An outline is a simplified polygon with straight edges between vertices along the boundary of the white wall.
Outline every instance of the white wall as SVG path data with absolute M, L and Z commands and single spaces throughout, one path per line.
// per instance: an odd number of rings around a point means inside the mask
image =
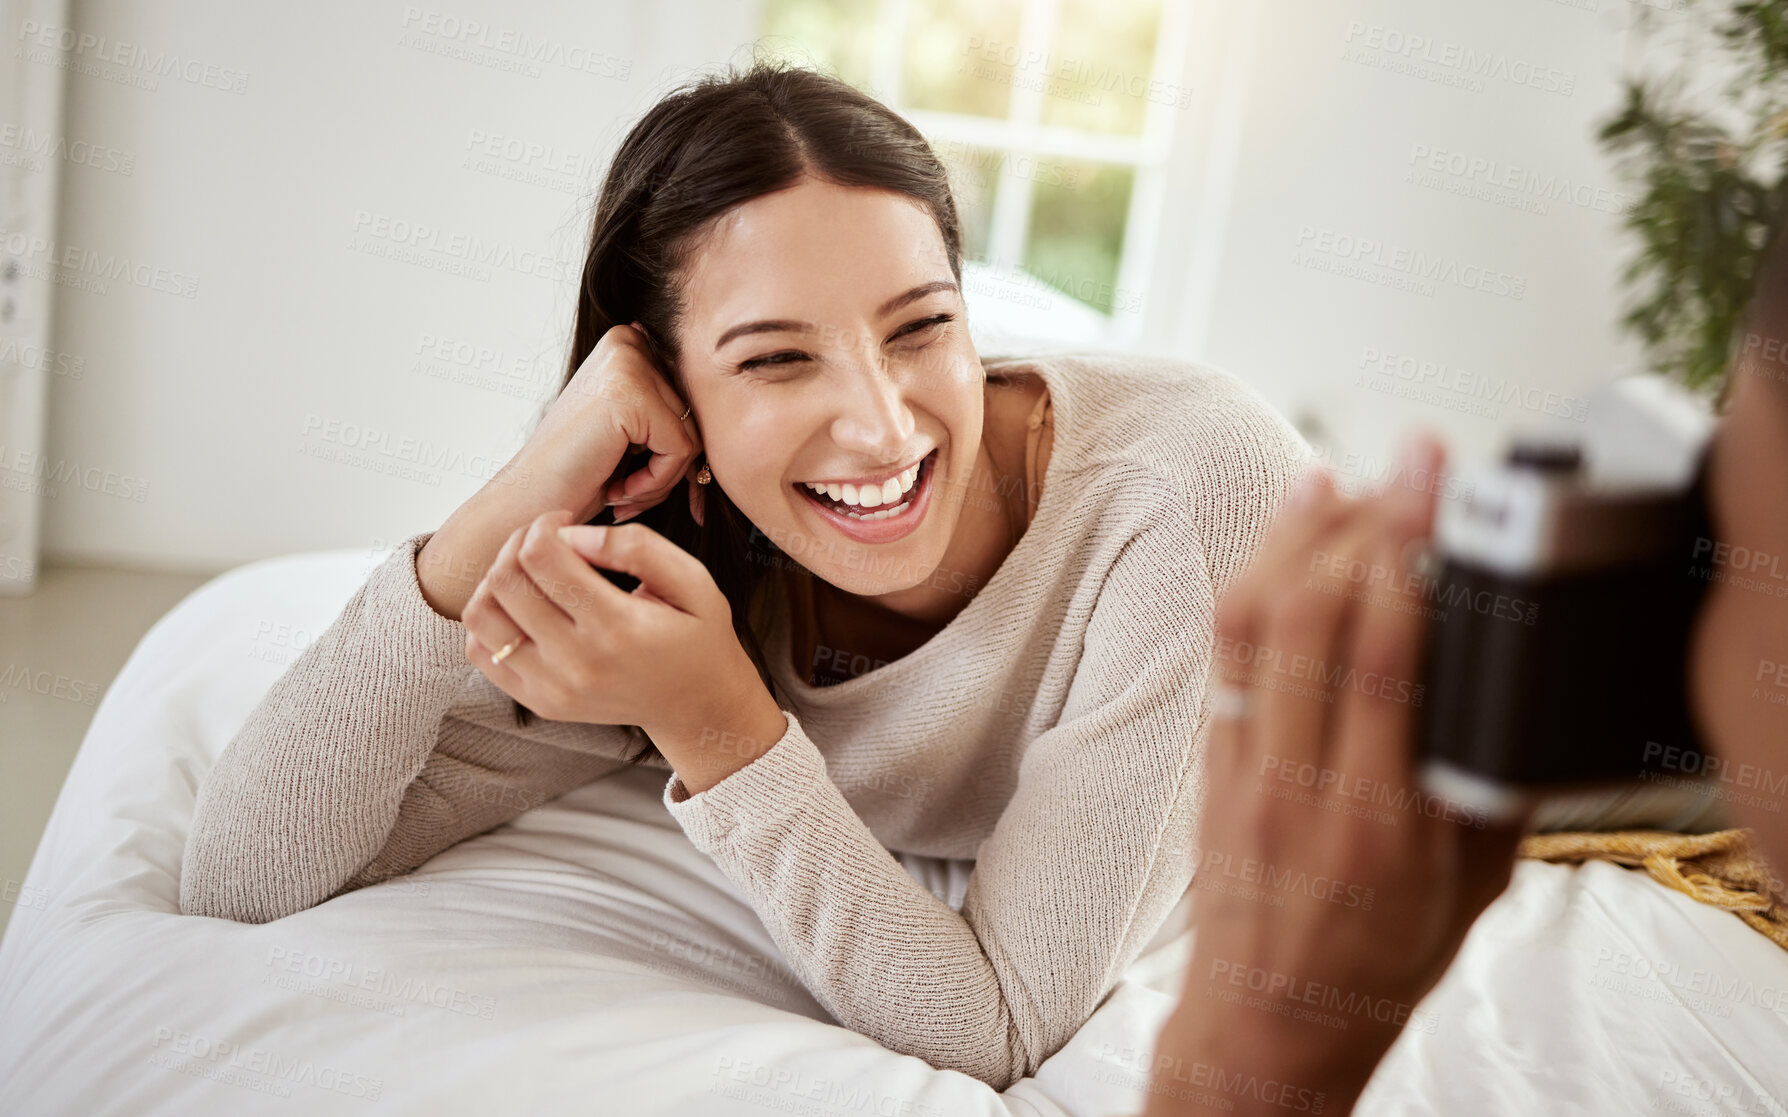
M 63 286 L 55 318 L 56 347 L 83 359 L 83 375 L 53 378 L 48 457 L 118 474 L 112 493 L 65 485 L 46 504 L 46 555 L 208 571 L 287 551 L 388 541 L 438 524 L 520 446 L 523 430 L 560 375 L 589 200 L 607 155 L 634 119 L 692 68 L 728 60 L 757 23 L 752 5 L 671 0 L 521 6 L 489 0 L 251 5 L 216 0 L 173 6 L 75 0 L 74 30 L 107 38 L 75 56 L 89 62 L 128 43 L 196 62 L 193 81 L 162 75 L 151 89 L 91 73 L 68 74 L 67 132 L 128 155 L 131 171 L 65 166 L 60 246 L 163 269 L 144 286 L 113 279 L 102 293 Z M 453 263 L 456 235 L 514 262 L 467 277 L 366 252 L 395 246 L 380 221 L 435 227 L 446 251 L 422 253 L 434 264 Z M 382 432 L 368 459 L 392 468 L 418 453 L 446 454 L 452 462 L 413 479 L 327 458 L 349 427 Z M 422 357 L 417 347 L 429 335 L 501 354 L 498 373 Z M 496 174 L 469 162 L 475 133 L 542 147 L 533 161 L 488 158 Z M 522 35 L 553 55 L 532 73 L 504 69 Z M 453 57 L 464 20 L 484 22 L 482 58 Z M 143 76 L 129 65 L 100 63 L 108 75 Z M 538 173 L 546 185 L 503 176 Z M 470 385 L 435 373 L 472 373 Z
M 1211 78 L 1228 104 L 1200 156 L 1209 172 L 1198 197 L 1210 211 L 1205 235 L 1190 245 L 1193 264 L 1172 346 L 1245 375 L 1322 440 L 1337 466 L 1365 477 L 1383 470 L 1399 433 L 1418 424 L 1440 429 L 1461 455 L 1497 454 L 1509 429 L 1556 413 L 1564 423 L 1580 420 L 1582 394 L 1593 384 L 1643 366 L 1617 325 L 1623 300 L 1616 278 L 1631 249 L 1619 216 L 1633 194 L 1592 140 L 1598 125 L 1617 103 L 1635 7 L 1621 0 L 1498 0 L 1493 4 L 1424 0 L 1224 0 L 1231 48 Z M 1417 267 L 1438 268 L 1433 279 L 1408 286 Z M 1421 383 L 1423 399 L 1393 394 Z
M 48 455 L 133 479 L 126 496 L 64 486 L 45 507 L 48 555 L 207 571 L 286 551 L 383 543 L 437 524 L 519 446 L 525 426 L 557 380 L 569 325 L 571 282 L 498 266 L 475 278 L 374 255 L 378 220 L 430 226 L 518 256 L 543 253 L 574 274 L 596 176 L 630 123 L 690 69 L 737 58 L 757 28 L 756 5 L 717 0 L 531 5 L 465 0 L 448 9 L 389 2 L 242 8 L 215 0 L 168 9 L 75 0 L 77 30 L 182 56 L 247 78 L 240 94 L 165 76 L 150 90 L 89 72 L 68 74 L 68 133 L 130 156 L 131 171 L 64 166 L 61 244 L 196 278 L 194 298 L 113 280 L 103 293 L 64 287 L 55 320 L 55 348 L 82 358 L 83 376 L 53 378 Z M 1496 0 L 1185 0 L 1197 4 L 1187 77 L 1199 95 L 1186 112 L 1164 242 L 1144 348 L 1204 358 L 1250 378 L 1293 417 L 1319 420 L 1325 444 L 1381 458 L 1398 431 L 1418 421 L 1441 427 L 1464 452 L 1489 452 L 1509 425 L 1537 414 L 1518 403 L 1489 404 L 1489 417 L 1458 410 L 1458 390 L 1424 403 L 1371 390 L 1402 381 L 1360 366 L 1369 350 L 1569 396 L 1638 364 L 1617 331 L 1616 272 L 1628 251 L 1605 193 L 1624 188 L 1592 143 L 1593 123 L 1614 103 L 1632 9 L 1624 0 Z M 1585 184 L 1591 205 L 1544 199 L 1541 213 L 1409 181 L 1418 144 Z M 1355 237 L 1522 283 L 1518 299 L 1439 279 L 1423 294 L 1319 270 L 1323 235 Z M 1472 51 L 1523 74 L 1532 65 L 1571 76 L 1570 96 L 1487 75 L 1476 90 L 1384 69 L 1386 50 L 1365 55 L 1373 26 L 1427 38 L 1439 59 Z M 525 34 L 562 54 L 607 53 L 626 65 L 625 81 L 546 62 L 535 77 L 448 55 L 455 42 L 424 21 L 437 17 L 485 21 L 489 39 Z M 331 458 L 349 427 L 381 432 L 374 466 L 401 467 L 411 442 L 454 461 L 414 479 Z M 533 164 L 493 159 L 500 172 L 542 172 L 545 186 L 485 172 L 468 162 L 474 132 L 549 147 Z M 421 357 L 427 335 L 499 353 L 504 374 Z

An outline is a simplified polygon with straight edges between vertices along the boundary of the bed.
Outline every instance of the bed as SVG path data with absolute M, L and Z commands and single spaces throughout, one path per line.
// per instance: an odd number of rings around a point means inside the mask
M 885 1048 L 834 1023 L 791 975 L 755 914 L 661 807 L 662 772 L 632 771 L 590 784 L 441 854 L 415 872 L 259 927 L 178 915 L 178 870 L 198 784 L 264 690 L 327 624 L 386 553 L 335 551 L 271 559 L 232 570 L 194 592 L 148 632 L 102 700 L 27 876 L 6 898 L 15 906 L 0 953 L 0 1108 L 16 1114 L 503 1113 L 1114 1117 L 1141 1111 L 1155 1034 L 1170 1011 L 1189 951 L 1194 891 L 1069 1044 L 1005 1092 Z M 1359 1111 L 1372 1114 L 1788 1113 L 1788 954 L 1736 919 L 1605 862 L 1576 867 L 1522 861 L 1510 889 L 1475 927 L 1458 961 L 1376 1075 Z M 955 907 L 970 864 L 903 857 L 910 873 Z M 1162 1090 L 1199 1089 L 1184 1062 L 1155 1080 Z

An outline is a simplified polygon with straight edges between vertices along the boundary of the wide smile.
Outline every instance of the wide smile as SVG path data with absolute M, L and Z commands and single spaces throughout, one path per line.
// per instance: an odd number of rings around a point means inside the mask
M 826 520 L 848 535 L 865 542 L 889 542 L 905 536 L 920 523 L 929 504 L 930 484 L 939 451 L 935 448 L 918 463 L 917 472 L 909 489 L 890 493 L 890 488 L 898 489 L 898 476 L 880 487 L 830 483 L 825 493 L 817 492 L 810 482 L 798 482 L 794 487 Z

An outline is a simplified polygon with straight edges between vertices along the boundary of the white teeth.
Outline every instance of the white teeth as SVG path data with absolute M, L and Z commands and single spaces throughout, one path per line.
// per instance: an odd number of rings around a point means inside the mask
M 910 504 L 910 502 L 903 502 L 898 506 L 867 514 L 862 513 L 848 512 L 842 513 L 849 518 L 866 521 L 880 520 L 901 514 Z
M 858 485 L 854 483 L 826 483 L 804 482 L 806 486 L 815 493 L 852 506 L 870 508 L 892 505 L 904 493 L 911 491 L 922 466 L 922 461 L 877 485 Z M 863 515 L 845 513 L 859 519 L 880 519 L 898 512 L 899 508 L 892 508 L 880 513 Z

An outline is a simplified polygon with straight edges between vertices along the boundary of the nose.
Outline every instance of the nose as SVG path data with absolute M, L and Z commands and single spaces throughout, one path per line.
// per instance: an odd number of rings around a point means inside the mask
M 847 451 L 859 456 L 865 471 L 907 464 L 916 426 L 906 400 L 906 386 L 890 375 L 887 362 L 878 356 L 851 362 L 840 410 L 832 425 L 833 440 Z

